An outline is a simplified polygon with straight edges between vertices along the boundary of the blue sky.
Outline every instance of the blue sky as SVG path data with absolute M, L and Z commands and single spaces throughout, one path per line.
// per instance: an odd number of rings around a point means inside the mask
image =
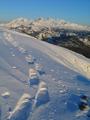
M 22 17 L 31 18 L 33 19 L 39 17 L 52 17 L 58 19 L 64 19 L 64 20 L 78 23 L 90 25 L 90 0 L 0 0 L 0 18 L 1 22 L 3 19 L 4 21 L 14 19 L 18 17 Z

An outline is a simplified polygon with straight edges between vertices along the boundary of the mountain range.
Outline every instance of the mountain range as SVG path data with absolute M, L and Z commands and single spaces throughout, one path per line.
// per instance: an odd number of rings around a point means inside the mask
M 7 23 L 8 24 L 5 24 L 1 25 L 9 29 L 10 29 L 27 34 L 36 38 L 40 40 L 42 40 L 46 42 L 52 43 L 52 44 L 64 47 L 81 54 L 89 58 L 90 58 L 90 53 L 89 55 L 90 47 L 90 27 L 88 26 L 81 25 L 73 23 L 67 22 L 64 20 L 57 20 L 50 18 L 46 19 L 42 18 L 39 18 L 34 20 L 30 20 L 23 18 L 20 18 L 16 19 Z

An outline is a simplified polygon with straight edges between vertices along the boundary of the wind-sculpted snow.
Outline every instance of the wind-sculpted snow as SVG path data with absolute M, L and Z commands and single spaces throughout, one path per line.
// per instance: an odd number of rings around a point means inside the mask
M 46 83 L 42 82 L 41 82 L 39 86 L 38 90 L 35 97 L 35 104 L 34 102 L 35 106 L 39 106 L 48 102 L 49 102 L 49 96 L 48 89 L 46 85 Z
M 11 112 L 10 113 L 9 118 L 8 116 L 8 120 L 27 120 L 31 110 L 32 106 L 31 101 L 32 103 L 31 98 L 32 97 L 28 94 L 24 94 L 20 99 L 17 104 L 13 111 Z
M 90 118 L 90 78 L 90 67 L 89 69 L 90 64 L 90 60 L 80 55 L 70 51 L 64 48 L 55 46 L 35 39 L 32 37 L 28 36 L 24 34 L 16 33 L 15 31 L 11 31 L 4 29 L 6 28 L 1 28 L 0 31 L 0 114 L 1 120 L 8 120 L 6 119 L 13 120 L 67 120 L 69 117 L 69 120 L 89 120 Z M 87 96 L 88 100 L 87 104 L 81 102 L 81 97 L 82 95 Z M 86 112 L 86 108 L 88 108 L 87 110 Z

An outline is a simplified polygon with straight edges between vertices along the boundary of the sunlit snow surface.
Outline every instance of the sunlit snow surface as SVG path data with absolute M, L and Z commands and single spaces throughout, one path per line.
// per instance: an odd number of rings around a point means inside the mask
M 23 120 L 23 109 L 27 111 L 28 115 L 27 116 L 25 112 L 26 117 L 25 120 L 89 120 L 90 118 L 90 117 L 87 117 L 87 112 L 81 112 L 78 107 L 78 103 L 80 102 L 80 97 L 82 94 L 86 95 L 90 97 L 90 73 L 90 60 L 89 60 L 85 58 L 80 55 L 70 51 L 64 48 L 59 47 L 42 42 L 35 39 L 22 34 L 3 29 L 0 29 L 0 102 L 1 120 L 7 120 L 8 117 L 9 119 L 10 114 L 16 112 L 14 115 L 16 115 L 14 120 Z M 48 98 L 47 102 L 43 102 L 43 100 L 45 96 L 41 96 L 42 92 L 40 95 L 40 99 L 42 102 L 39 106 L 35 106 L 35 99 L 37 100 L 40 89 L 40 85 L 43 81 L 44 82 L 46 83 L 42 86 L 47 86 L 46 89 L 47 94 L 45 94 Z M 30 85 L 29 80 L 30 80 L 29 75 L 29 70 L 31 69 L 35 69 L 37 70 L 37 74 L 39 78 L 39 84 L 34 85 Z M 21 99 L 24 94 L 30 94 L 30 98 L 31 100 L 30 105 L 30 109 L 29 109 L 25 106 L 26 104 L 25 100 L 20 103 L 19 108 L 18 107 L 18 101 L 20 102 Z M 26 59 L 28 55 L 31 55 L 33 59 L 33 63 L 28 65 L 28 61 Z M 8 97 L 2 97 L 2 94 L 7 92 L 11 95 Z M 42 66 L 43 70 L 42 74 L 40 74 L 41 69 L 36 66 L 38 65 Z M 17 109 L 16 108 L 21 109 L 22 112 L 14 111 Z M 29 98 L 25 98 L 28 99 L 29 101 Z M 14 118 L 13 115 L 12 118 Z

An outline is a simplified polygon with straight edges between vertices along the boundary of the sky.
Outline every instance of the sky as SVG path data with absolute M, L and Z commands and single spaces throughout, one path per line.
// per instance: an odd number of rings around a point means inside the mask
M 88 25 L 90 26 L 90 0 L 0 0 L 0 21 L 7 21 L 20 17 L 22 17 L 30 19 L 34 19 L 40 17 L 45 17 L 43 18 L 52 17 L 56 19 L 63 19 L 67 21 L 83 24 Z

